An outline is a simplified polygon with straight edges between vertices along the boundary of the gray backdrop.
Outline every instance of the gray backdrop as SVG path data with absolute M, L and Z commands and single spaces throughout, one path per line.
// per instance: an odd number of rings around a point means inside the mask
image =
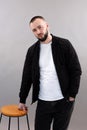
M 69 130 L 86 130 L 87 126 L 87 102 L 86 97 L 87 89 L 87 85 L 86 81 L 87 77 L 87 1 L 85 0 L 32 0 L 0 0 L 0 108 L 2 105 L 9 104 L 13 103 L 11 104 L 17 103 L 18 105 L 19 100 L 18 93 L 19 95 L 20 83 L 21 83 L 22 71 L 25 57 L 28 47 L 33 44 L 36 40 L 29 28 L 29 20 L 35 15 L 41 15 L 45 17 L 49 23 L 51 32 L 56 35 L 61 37 L 68 38 L 71 42 L 75 48 L 79 57 L 80 62 L 82 67 L 83 74 L 81 80 L 80 88 L 79 93 L 76 99 L 76 103 L 73 115 L 71 121 Z M 29 107 L 29 112 L 31 128 L 33 130 L 34 116 L 36 105 L 37 104 L 30 105 L 31 101 L 31 91 L 30 94 L 27 100 L 27 104 Z

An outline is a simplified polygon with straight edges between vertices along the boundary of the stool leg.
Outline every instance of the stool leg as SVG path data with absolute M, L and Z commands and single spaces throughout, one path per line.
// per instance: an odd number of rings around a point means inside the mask
M 18 130 L 19 130 L 19 116 L 18 118 Z
M 0 123 L 1 123 L 2 115 L 1 113 L 0 119 Z
M 30 130 L 29 122 L 28 113 L 26 116 L 27 122 L 28 130 Z
M 10 130 L 11 118 L 10 116 L 9 119 L 8 130 Z

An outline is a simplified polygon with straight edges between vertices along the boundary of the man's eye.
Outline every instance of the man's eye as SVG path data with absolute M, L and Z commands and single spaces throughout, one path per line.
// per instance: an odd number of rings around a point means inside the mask
M 39 26 L 38 25 L 38 29 L 41 29 L 43 27 Z
M 36 32 L 36 29 L 33 29 L 33 32 Z

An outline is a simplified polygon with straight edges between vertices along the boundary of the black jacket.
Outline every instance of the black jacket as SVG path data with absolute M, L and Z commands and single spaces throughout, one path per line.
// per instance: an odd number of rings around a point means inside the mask
M 70 97 L 68 96 L 75 97 L 78 92 L 80 81 L 81 69 L 77 54 L 76 54 L 75 50 L 69 41 L 65 39 L 57 37 L 52 35 L 52 45 L 51 43 L 52 48 L 52 52 L 54 64 L 57 72 L 57 74 L 61 88 L 63 96 L 66 98 Z M 19 95 L 21 104 L 22 103 L 25 103 L 31 86 L 33 87 L 32 102 L 32 103 L 38 100 L 39 86 L 39 81 L 40 73 L 39 62 L 40 44 L 40 42 L 38 41 L 29 48 L 27 53 L 25 62 L 23 72 L 22 81 Z

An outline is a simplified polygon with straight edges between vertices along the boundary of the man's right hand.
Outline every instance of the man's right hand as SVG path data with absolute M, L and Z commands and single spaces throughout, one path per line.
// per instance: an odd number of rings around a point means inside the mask
M 28 109 L 26 105 L 22 103 L 19 103 L 18 108 L 20 110 L 27 111 Z

